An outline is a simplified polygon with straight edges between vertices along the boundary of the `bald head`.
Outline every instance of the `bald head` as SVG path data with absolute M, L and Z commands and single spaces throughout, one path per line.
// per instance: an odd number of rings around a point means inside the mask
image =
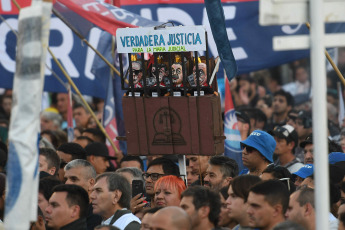
M 171 206 L 161 209 L 154 214 L 152 218 L 152 224 L 150 224 L 151 230 L 191 230 L 191 222 L 188 215 L 182 208 L 173 206 Z

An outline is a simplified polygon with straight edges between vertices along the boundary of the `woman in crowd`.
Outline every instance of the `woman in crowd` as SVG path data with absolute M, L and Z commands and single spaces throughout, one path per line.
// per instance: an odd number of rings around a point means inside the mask
M 154 189 L 154 195 L 155 193 L 154 202 L 154 207 L 163 206 L 163 207 L 170 206 L 179 206 L 181 194 L 186 188 L 184 181 L 180 178 L 179 177 L 170 175 L 171 176 L 165 176 L 160 178 L 156 183 Z

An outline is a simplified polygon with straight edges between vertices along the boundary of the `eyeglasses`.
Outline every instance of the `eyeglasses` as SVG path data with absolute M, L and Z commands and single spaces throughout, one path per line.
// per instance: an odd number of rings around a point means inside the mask
M 258 151 L 256 149 L 250 146 L 243 144 L 241 144 L 241 148 L 243 151 L 246 147 L 246 152 L 248 153 L 252 153 L 254 151 Z
M 150 176 L 153 182 L 154 181 L 155 181 L 159 179 L 160 177 L 165 176 L 165 174 L 153 173 L 143 173 L 142 175 L 145 180 L 147 180 Z

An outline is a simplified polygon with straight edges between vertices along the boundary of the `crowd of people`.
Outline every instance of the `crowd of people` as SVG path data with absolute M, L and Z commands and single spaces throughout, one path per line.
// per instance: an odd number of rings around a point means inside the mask
M 107 148 L 105 135 L 99 130 L 93 118 L 83 105 L 75 101 L 73 107 L 73 116 L 75 125 L 73 142 L 68 142 L 66 134 L 68 97 L 67 93 L 55 93 L 51 95 L 51 105 L 41 112 L 41 138 L 39 144 L 39 167 L 40 173 L 37 220 L 31 224 L 31 229 L 80 229 L 163 230 L 260 229 L 264 230 L 301 229 L 311 230 L 316 229 L 314 178 L 314 163 L 312 130 L 313 124 L 311 111 L 312 89 L 307 62 L 303 59 L 287 66 L 295 81 L 282 85 L 278 77 L 274 77 L 275 69 L 266 70 L 239 76 L 230 82 L 241 139 L 241 158 L 236 160 L 225 154 L 212 156 L 186 155 L 186 176 L 180 173 L 177 156 L 171 155 L 147 156 L 131 156 L 121 153 L 111 157 Z M 329 214 L 328 218 L 331 229 L 345 229 L 345 129 L 345 122 L 338 118 L 339 108 L 335 74 L 331 70 L 327 76 L 328 98 L 328 152 L 329 164 L 330 197 L 323 197 L 330 200 Z M 8 132 L 12 101 L 11 90 L 5 90 L 1 98 L 0 122 L 0 221 L 4 221 L 4 207 L 6 192 L 6 171 Z M 98 118 L 102 117 L 104 101 L 93 99 L 92 106 Z M 339 67 L 344 73 L 345 67 L 345 50 L 340 49 L 338 59 Z

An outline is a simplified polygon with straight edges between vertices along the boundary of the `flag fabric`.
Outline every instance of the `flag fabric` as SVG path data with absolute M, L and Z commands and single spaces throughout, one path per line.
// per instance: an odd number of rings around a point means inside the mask
M 216 44 L 219 56 L 220 57 L 227 76 L 229 81 L 234 78 L 237 72 L 237 66 L 235 58 L 233 54 L 232 50 L 227 33 L 225 21 L 224 11 L 220 0 L 205 0 L 205 5 L 210 25 L 214 40 Z
M 339 127 L 342 128 L 343 126 L 343 124 L 345 116 L 345 112 L 343 96 L 342 91 L 341 83 L 339 81 L 337 87 L 338 87 L 339 103 L 339 110 L 338 115 Z
M 224 135 L 226 136 L 225 145 L 225 155 L 235 160 L 237 163 L 239 167 L 239 171 L 241 172 L 244 168 L 242 160 L 242 151 L 240 145 L 241 137 L 240 133 L 238 129 L 238 124 L 236 115 L 230 90 L 229 82 L 227 78 L 224 78 L 225 84 L 225 97 L 224 120 Z
M 44 76 L 44 65 L 46 49 L 48 44 L 51 4 L 36 1 L 29 7 L 24 8 L 20 11 L 18 29 L 18 39 L 16 61 L 16 70 L 14 79 L 13 94 L 13 103 L 12 107 L 9 137 L 9 153 L 7 167 L 7 175 L 4 229 L 29 229 L 30 225 L 30 221 L 36 221 L 37 215 L 38 181 L 39 177 L 38 168 L 38 144 L 40 128 L 40 116 Z
M 72 105 L 73 107 L 72 98 L 72 94 L 71 87 L 68 83 L 68 100 L 67 117 L 67 130 L 68 142 L 72 142 L 74 138 L 74 133 L 73 116 L 73 110 Z
M 92 71 L 97 78 L 107 78 L 107 84 L 108 85 L 104 86 L 107 90 L 104 106 L 102 123 L 106 131 L 110 138 L 114 143 L 116 148 L 120 151 L 119 141 L 115 139 L 118 135 L 117 122 L 115 109 L 117 105 L 115 104 L 114 95 L 114 90 L 113 77 L 120 78 L 114 74 L 106 63 L 97 56 L 94 60 L 92 67 Z M 111 51 L 114 49 L 113 39 L 112 35 L 108 33 L 103 31 L 101 35 L 103 41 L 99 43 L 97 49 L 110 63 L 114 64 L 114 59 L 112 53 L 115 51 Z M 115 151 L 112 146 L 108 139 L 105 141 L 109 151 L 109 155 L 116 156 Z
M 86 20 L 90 22 L 111 34 L 115 36 L 118 28 L 134 27 L 143 26 L 148 26 L 159 25 L 163 23 L 161 23 L 152 21 L 115 6 L 106 3 L 100 0 L 76 0 L 72 1 L 68 0 L 58 0 L 54 5 L 54 9 L 60 12 L 74 27 L 79 28 L 85 34 L 90 23 L 82 22 Z M 84 20 L 81 19 L 82 16 Z

